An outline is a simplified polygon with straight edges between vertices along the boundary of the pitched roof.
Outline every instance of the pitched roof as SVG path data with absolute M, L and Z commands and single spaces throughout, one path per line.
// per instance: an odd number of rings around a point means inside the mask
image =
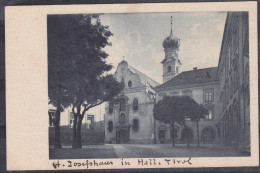
M 124 60 L 119 63 L 119 64 L 124 63 L 126 63 L 128 67 L 131 72 L 139 75 L 141 80 L 141 83 L 146 84 L 147 82 L 150 86 L 154 88 L 155 87 L 159 85 L 159 83 L 154 80 L 138 70 L 131 66 Z
M 156 87 L 155 89 L 170 87 L 174 86 L 178 86 L 187 85 L 204 83 L 218 81 L 217 68 L 218 67 L 210 67 L 212 68 L 197 69 L 189 71 L 186 71 L 179 74 L 170 80 Z

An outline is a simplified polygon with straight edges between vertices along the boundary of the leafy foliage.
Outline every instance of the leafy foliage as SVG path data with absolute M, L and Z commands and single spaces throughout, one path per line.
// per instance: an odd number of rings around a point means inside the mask
M 103 26 L 100 21 L 98 14 L 94 14 L 84 15 L 79 14 L 75 15 L 48 15 L 48 62 L 49 70 L 48 74 L 49 80 L 49 97 L 50 103 L 59 107 L 59 99 L 63 108 L 73 104 L 74 121 L 74 131 L 80 147 L 81 143 L 80 134 L 82 120 L 86 111 L 93 107 L 94 107 L 112 99 L 118 94 L 124 86 L 116 81 L 113 75 L 103 75 L 107 72 L 112 69 L 112 65 L 108 64 L 105 60 L 109 55 L 102 49 L 106 46 L 110 46 L 111 44 L 108 40 L 113 34 L 109 31 L 108 26 Z
M 200 118 L 204 118 L 204 115 L 208 114 L 208 110 L 206 109 L 201 105 L 200 105 L 194 100 L 188 96 L 164 96 L 162 100 L 158 101 L 155 105 L 153 110 L 154 118 L 166 124 L 168 124 L 173 127 L 170 129 L 174 130 L 174 123 L 179 123 L 177 124 L 184 125 L 186 129 L 187 128 L 186 126 L 185 119 L 189 117 L 193 121 L 199 122 Z M 173 139 L 173 147 L 174 145 L 174 137 Z
M 192 101 L 192 99 L 190 97 L 186 96 L 166 96 L 161 100 L 159 101 L 155 104 L 153 112 L 154 114 L 155 119 L 160 121 L 166 124 L 172 125 L 173 124 L 176 122 L 182 125 L 186 124 L 185 123 L 185 117 L 189 116 L 191 113 L 190 104 Z

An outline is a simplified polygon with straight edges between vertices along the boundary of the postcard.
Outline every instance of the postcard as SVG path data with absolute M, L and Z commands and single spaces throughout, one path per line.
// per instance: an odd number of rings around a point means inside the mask
M 202 3 L 158 3 L 66 5 L 28 6 L 9 6 L 5 7 L 6 47 L 6 110 L 7 152 L 7 170 L 36 170 L 101 169 L 164 168 L 218 167 L 259 166 L 258 113 L 258 76 L 257 21 L 257 2 L 204 2 Z

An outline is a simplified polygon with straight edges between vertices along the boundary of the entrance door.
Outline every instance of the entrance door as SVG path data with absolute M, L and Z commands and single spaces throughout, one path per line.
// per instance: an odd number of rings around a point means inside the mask
M 215 136 L 214 131 L 212 128 L 207 128 L 203 130 L 202 135 L 202 139 L 204 144 L 212 144 L 214 141 Z
M 127 134 L 126 130 L 122 129 L 119 131 L 119 143 L 121 143 L 122 144 L 127 142 Z

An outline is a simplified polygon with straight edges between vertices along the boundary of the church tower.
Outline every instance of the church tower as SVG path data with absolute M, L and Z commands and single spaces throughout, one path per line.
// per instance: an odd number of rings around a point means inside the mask
M 181 63 L 179 59 L 178 53 L 180 44 L 180 39 L 176 36 L 173 35 L 172 30 L 172 16 L 171 19 L 171 29 L 170 36 L 166 37 L 163 42 L 162 45 L 164 47 L 165 57 L 163 61 L 161 62 L 163 65 L 163 83 L 166 82 L 174 77 L 179 73 L 180 69 Z

